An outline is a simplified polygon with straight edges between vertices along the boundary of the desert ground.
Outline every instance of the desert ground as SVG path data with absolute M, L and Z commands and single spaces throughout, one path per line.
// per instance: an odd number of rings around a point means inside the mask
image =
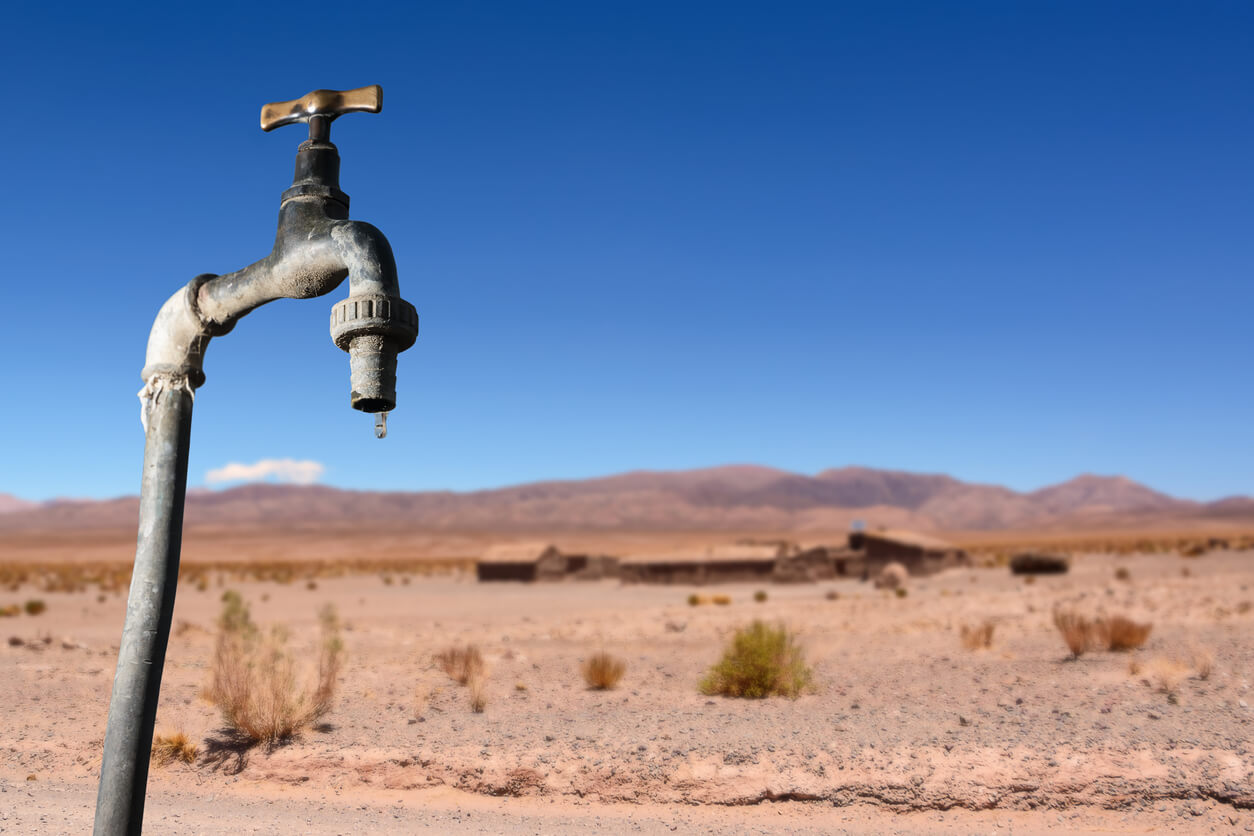
M 1001 567 L 961 569 L 909 580 L 904 597 L 853 579 L 805 585 L 623 586 L 615 582 L 481 585 L 452 561 L 437 574 L 399 569 L 270 580 L 184 566 L 165 674 L 157 730 L 183 732 L 199 747 L 195 761 L 152 767 L 146 823 L 153 833 L 586 832 L 819 833 L 1254 832 L 1254 610 L 1254 552 L 1214 551 L 1193 560 L 1173 554 L 1075 555 L 1071 573 L 1028 580 Z M 34 578 L 0 591 L 0 607 L 42 599 L 47 611 L 0 618 L 0 833 L 80 833 L 90 829 L 108 699 L 125 605 L 125 589 L 48 592 Z M 313 728 L 275 747 L 243 745 L 224 726 L 219 710 L 204 699 L 223 591 L 240 591 L 257 623 L 287 625 L 297 657 L 313 659 L 320 606 L 333 604 L 342 622 L 346 657 L 331 711 Z M 813 684 L 797 698 L 741 699 L 701 694 L 697 685 L 736 629 L 758 618 L 794 630 L 813 669 Z M 1089 614 L 1124 614 L 1153 628 L 1145 645 L 1131 652 L 1092 651 L 1072 660 L 1051 615 L 1058 606 Z M 472 643 L 486 659 L 482 712 L 472 711 L 470 693 L 436 665 L 435 653 Z M 626 673 L 612 690 L 589 690 L 580 673 L 581 662 L 601 650 L 626 662 Z M 966 649 L 959 631 L 988 621 L 994 626 L 990 648 Z M 728 595 L 730 603 L 689 605 L 689 595 Z

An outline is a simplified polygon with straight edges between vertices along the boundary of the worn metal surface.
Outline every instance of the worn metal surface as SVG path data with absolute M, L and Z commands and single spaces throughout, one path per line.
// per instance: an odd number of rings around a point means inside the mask
M 328 122 L 341 115 L 353 112 L 379 113 L 382 106 L 382 89 L 378 84 L 346 91 L 338 91 L 321 89 L 315 90 L 296 100 L 265 104 L 261 110 L 260 125 L 265 132 L 281 126 L 310 120 L 316 116 L 325 117 Z
M 275 243 L 270 255 L 244 268 L 224 275 L 200 274 L 166 301 L 153 323 L 142 373 L 146 440 L 137 554 L 108 719 L 95 826 L 97 836 L 140 833 L 151 743 L 177 578 L 185 494 L 193 391 L 204 383 L 203 358 L 211 338 L 228 333 L 239 319 L 262 304 L 281 298 L 309 298 L 324 295 L 348 279 L 351 297 L 336 308 L 345 312 L 337 329 L 333 310 L 332 337 L 350 356 L 350 405 L 359 410 L 378 413 L 394 408 L 396 356 L 415 341 L 419 324 L 414 307 L 400 298 L 394 258 L 386 237 L 373 225 L 348 219 L 349 198 L 339 188 L 339 155 L 328 139 L 328 122 L 344 112 L 379 109 L 382 90 L 376 87 L 338 93 L 317 90 L 302 99 L 282 105 L 300 106 L 269 127 L 309 120 L 311 139 L 298 147 L 293 185 L 282 194 Z
M 149 761 L 161 679 L 171 623 L 178 574 L 193 399 L 191 385 L 172 379 L 159 387 L 147 405 L 147 429 L 140 500 L 138 541 L 126 616 L 110 704 L 98 796 L 94 832 L 98 836 L 137 834 L 141 831 Z

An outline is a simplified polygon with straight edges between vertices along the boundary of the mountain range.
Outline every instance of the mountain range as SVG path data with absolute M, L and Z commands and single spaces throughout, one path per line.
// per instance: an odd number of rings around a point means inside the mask
M 1239 496 L 1208 503 L 1177 499 L 1120 476 L 1085 475 L 1032 492 L 1018 492 L 1001 486 L 969 483 L 947 476 L 851 467 L 826 470 L 813 476 L 753 465 L 739 465 L 682 471 L 638 471 L 594 479 L 540 482 L 475 492 L 368 492 L 333 488 L 256 483 L 219 491 L 189 490 L 186 515 L 187 525 L 255 527 L 276 524 L 314 529 L 368 525 L 381 528 L 441 531 L 668 530 L 817 532 L 846 530 L 852 521 L 925 530 L 970 530 L 1138 527 L 1148 524 L 1254 523 L 1254 499 Z M 35 504 L 0 494 L 0 530 L 99 529 L 135 526 L 139 499 L 61 500 Z

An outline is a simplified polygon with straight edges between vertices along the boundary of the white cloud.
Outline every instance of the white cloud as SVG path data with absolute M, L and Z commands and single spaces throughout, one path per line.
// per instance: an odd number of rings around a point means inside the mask
M 206 483 L 271 481 L 304 485 L 312 484 L 318 481 L 325 470 L 324 464 L 310 460 L 276 459 L 262 459 L 252 464 L 230 463 L 222 467 L 209 470 L 206 476 Z

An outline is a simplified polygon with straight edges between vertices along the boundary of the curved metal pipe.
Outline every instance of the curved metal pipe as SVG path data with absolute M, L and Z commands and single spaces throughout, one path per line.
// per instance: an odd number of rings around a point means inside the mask
M 228 333 L 239 319 L 262 304 L 281 298 L 311 298 L 329 293 L 347 277 L 352 295 L 332 310 L 333 341 L 350 354 L 352 406 L 362 411 L 381 412 L 394 408 L 396 354 L 412 345 L 417 333 L 417 314 L 399 296 L 395 262 L 388 239 L 373 225 L 347 219 L 348 197 L 338 190 L 338 154 L 330 142 L 306 142 L 298 151 L 295 182 L 281 203 L 275 244 L 271 254 L 247 267 L 225 275 L 201 274 L 169 298 L 157 314 L 148 342 L 140 396 L 146 440 L 136 558 L 109 711 L 94 829 L 96 836 L 136 835 L 141 831 L 152 736 L 177 584 L 194 390 L 204 383 L 203 360 L 210 339 Z

